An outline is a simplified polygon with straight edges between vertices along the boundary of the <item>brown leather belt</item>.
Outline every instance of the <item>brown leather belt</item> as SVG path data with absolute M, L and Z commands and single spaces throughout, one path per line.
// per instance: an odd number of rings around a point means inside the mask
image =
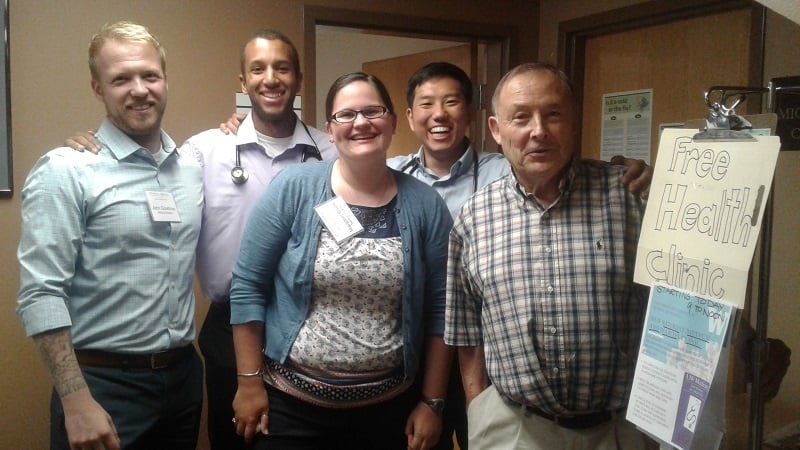
M 74 350 L 79 364 L 94 367 L 132 369 L 150 369 L 152 370 L 163 369 L 182 361 L 190 356 L 194 351 L 193 345 L 188 345 L 183 347 L 175 348 L 160 352 L 149 354 L 135 354 L 115 353 L 97 350 Z
M 534 406 L 526 405 L 522 405 L 516 402 L 506 398 L 507 402 L 522 409 L 527 416 L 534 415 L 538 416 L 552 422 L 561 427 L 571 429 L 588 429 L 611 421 L 621 411 L 603 411 L 572 416 L 558 416 L 550 414 Z
M 609 411 L 604 411 L 573 416 L 557 416 L 549 414 L 534 406 L 525 406 L 524 408 L 527 414 L 533 414 L 553 422 L 558 426 L 570 429 L 588 429 L 611 421 L 616 413 Z

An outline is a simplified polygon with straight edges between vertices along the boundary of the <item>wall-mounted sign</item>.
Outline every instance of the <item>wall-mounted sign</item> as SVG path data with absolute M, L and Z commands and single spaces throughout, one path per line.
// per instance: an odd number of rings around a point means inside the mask
M 774 111 L 778 117 L 776 133 L 781 138 L 781 151 L 791 150 L 796 151 L 800 151 L 800 76 L 774 78 L 771 81 L 775 90 L 775 106 Z M 796 89 L 789 89 L 791 87 Z
M 644 160 L 648 165 L 650 161 L 652 108 L 653 93 L 651 89 L 603 94 L 603 103 L 601 135 L 601 159 L 607 160 L 616 155 L 622 155 L 628 158 Z

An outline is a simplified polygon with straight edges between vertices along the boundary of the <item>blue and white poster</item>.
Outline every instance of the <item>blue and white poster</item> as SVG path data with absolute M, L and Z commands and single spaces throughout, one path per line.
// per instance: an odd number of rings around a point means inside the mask
M 659 439 L 683 450 L 689 449 L 695 434 L 697 422 L 703 410 L 726 337 L 731 316 L 735 311 L 735 306 L 661 284 L 657 284 L 652 287 L 645 320 L 645 325 L 626 418 Z

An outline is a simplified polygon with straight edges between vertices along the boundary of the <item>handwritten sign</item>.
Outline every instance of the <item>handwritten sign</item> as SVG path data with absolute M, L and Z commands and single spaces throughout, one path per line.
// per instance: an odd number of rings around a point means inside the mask
M 649 285 L 658 282 L 697 293 L 708 298 L 730 302 L 741 308 L 744 304 L 749 268 L 757 242 L 766 200 L 769 193 L 780 144 L 776 136 L 756 136 L 756 141 L 694 142 L 693 135 L 698 131 L 689 129 L 664 129 L 661 137 L 654 175 L 640 237 L 634 277 L 637 283 Z

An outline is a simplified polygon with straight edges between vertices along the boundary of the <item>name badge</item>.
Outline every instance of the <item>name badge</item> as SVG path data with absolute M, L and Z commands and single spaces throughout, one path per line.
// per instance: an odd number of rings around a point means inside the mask
M 338 244 L 339 243 L 365 230 L 361 225 L 344 200 L 340 197 L 335 197 L 315 207 L 315 211 L 322 221 L 324 225 L 332 235 Z
M 148 191 L 146 193 L 150 212 L 153 221 L 158 222 L 181 222 L 177 206 L 172 194 L 168 192 Z

